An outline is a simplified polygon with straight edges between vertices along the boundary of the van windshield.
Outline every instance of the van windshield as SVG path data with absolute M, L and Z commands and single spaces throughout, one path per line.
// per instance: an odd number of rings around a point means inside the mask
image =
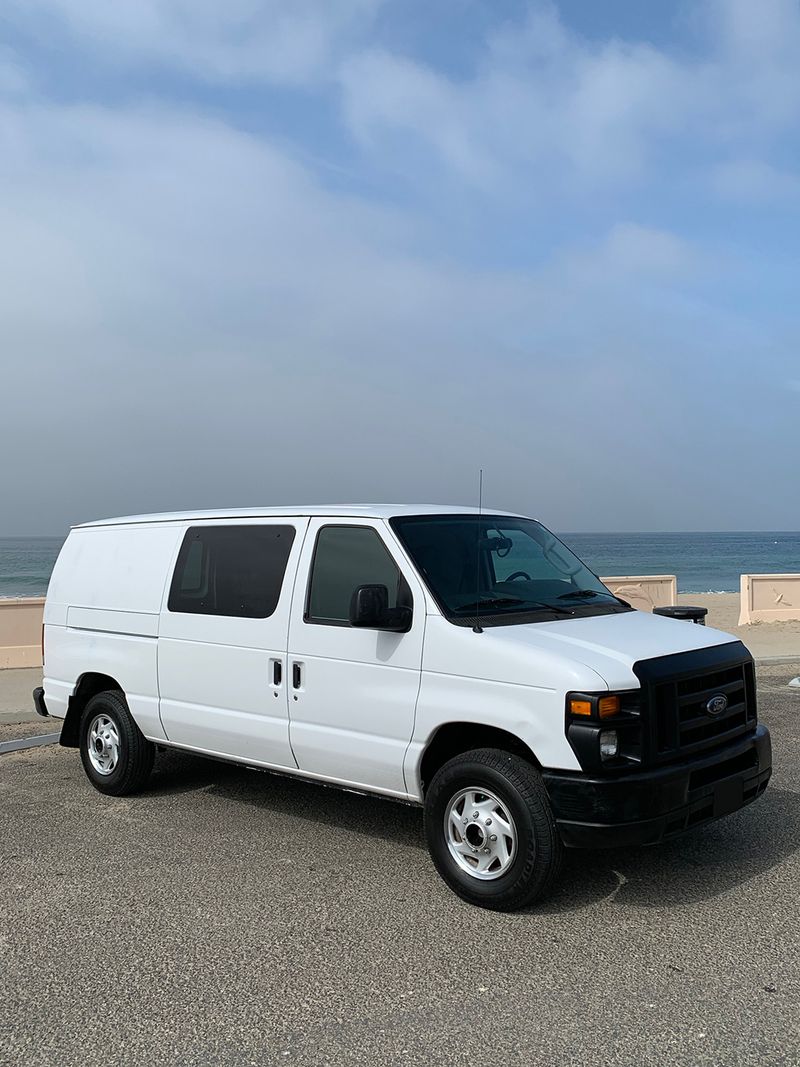
M 453 622 L 472 624 L 478 616 L 482 622 L 527 622 L 633 610 L 625 602 L 618 599 L 558 538 L 538 522 L 524 518 L 473 514 L 394 517 L 391 524 L 446 616 Z

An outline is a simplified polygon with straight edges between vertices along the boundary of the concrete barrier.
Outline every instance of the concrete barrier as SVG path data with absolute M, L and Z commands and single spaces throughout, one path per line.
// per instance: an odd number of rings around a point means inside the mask
M 45 598 L 41 597 L 0 599 L 0 668 L 15 668 L 38 667 L 42 666 L 41 643 L 41 634 L 43 611 Z
M 677 579 L 675 575 L 649 575 L 645 576 L 619 576 L 602 578 L 603 583 L 616 595 L 627 601 L 636 609 L 651 612 L 655 607 L 672 606 L 677 603 Z
M 799 621 L 800 617 L 800 574 L 741 574 L 739 626 L 760 622 Z
M 0 668 L 40 667 L 42 663 L 41 650 L 41 632 L 44 597 L 0 599 Z M 757 622 L 800 621 L 800 574 L 741 575 L 741 596 L 739 626 Z M 642 576 L 615 576 L 603 578 L 604 584 L 615 594 L 626 600 L 639 610 L 650 611 L 655 607 L 676 605 L 677 601 L 677 580 L 675 575 L 646 575 Z

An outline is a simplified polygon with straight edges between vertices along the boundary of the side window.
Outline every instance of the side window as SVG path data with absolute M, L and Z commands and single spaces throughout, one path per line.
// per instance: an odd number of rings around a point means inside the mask
M 177 561 L 168 599 L 168 607 L 171 612 L 263 619 L 273 614 L 277 605 L 289 555 L 295 534 L 294 527 L 286 525 L 195 526 L 187 531 Z
M 356 587 L 366 584 L 382 584 L 388 588 L 390 610 L 411 600 L 399 570 L 379 535 L 373 528 L 365 527 L 326 526 L 319 530 L 312 565 L 305 618 L 309 622 L 340 624 L 348 624 L 351 599 Z

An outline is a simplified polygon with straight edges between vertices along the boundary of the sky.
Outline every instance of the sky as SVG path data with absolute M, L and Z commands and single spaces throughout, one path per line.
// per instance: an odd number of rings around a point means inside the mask
M 557 531 L 800 529 L 800 0 L 700 0 L 651 4 L 633 0 L 335 0 L 4 0 L 0 21 L 0 535 L 60 534 L 71 523 L 109 515 L 192 508 L 356 501 L 477 503 L 478 468 L 484 470 L 484 505 L 534 515 Z

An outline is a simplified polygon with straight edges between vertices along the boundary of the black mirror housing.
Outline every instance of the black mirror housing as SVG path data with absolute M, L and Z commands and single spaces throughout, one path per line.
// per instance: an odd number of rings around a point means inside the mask
M 365 584 L 356 588 L 351 599 L 349 617 L 351 625 L 355 627 L 385 630 L 395 632 L 406 632 L 411 627 L 412 611 L 407 607 L 388 608 L 388 588 L 381 584 Z
M 350 619 L 351 625 L 359 627 L 380 628 L 387 619 L 389 611 L 388 604 L 388 590 L 386 586 L 381 584 L 369 584 L 357 587 L 353 593 L 350 605 Z

